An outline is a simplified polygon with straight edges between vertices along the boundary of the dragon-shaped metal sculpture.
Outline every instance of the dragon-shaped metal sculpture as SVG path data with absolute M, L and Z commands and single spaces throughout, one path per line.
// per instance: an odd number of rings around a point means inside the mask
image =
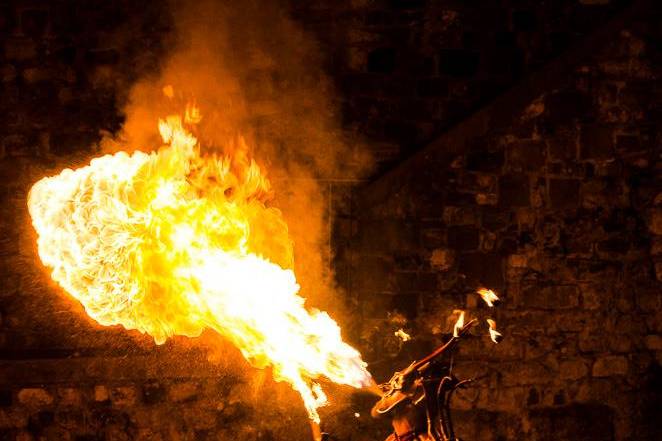
M 465 325 L 457 329 L 447 342 L 419 361 L 415 361 L 402 371 L 396 372 L 388 382 L 380 385 L 382 397 L 372 408 L 371 413 L 372 417 L 390 416 L 393 422 L 394 432 L 386 441 L 459 441 L 454 432 L 449 405 L 454 391 L 475 380 L 458 380 L 452 373 L 452 363 L 439 363 L 439 357 L 452 352 L 460 340 L 478 321 L 472 320 Z

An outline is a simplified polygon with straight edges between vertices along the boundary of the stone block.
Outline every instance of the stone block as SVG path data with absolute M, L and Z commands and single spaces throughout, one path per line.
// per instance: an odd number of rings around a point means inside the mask
M 655 335 L 651 334 L 653 335 L 647 335 L 644 340 L 645 345 L 647 349 L 655 351 L 662 351 L 662 336 L 660 335 Z
M 523 141 L 518 141 L 508 146 L 508 165 L 510 169 L 518 171 L 537 171 L 541 169 L 545 162 L 545 145 L 543 141 L 533 140 L 521 140 Z
M 582 126 L 580 138 L 580 159 L 608 159 L 614 157 L 613 129 L 610 127 L 591 124 Z
M 47 81 L 52 80 L 53 74 L 50 69 L 38 67 L 33 67 L 24 69 L 21 75 L 26 84 L 33 84 Z
M 609 377 L 613 376 L 626 375 L 628 371 L 628 361 L 626 357 L 622 356 L 606 356 L 597 359 L 593 365 L 592 372 L 593 377 Z
M 171 401 L 176 402 L 183 402 L 192 401 L 197 399 L 198 391 L 198 387 L 196 383 L 190 382 L 184 382 L 180 383 L 176 383 L 171 385 L 168 391 L 168 397 Z
M 9 39 L 5 41 L 5 55 L 8 60 L 19 61 L 23 61 L 34 58 L 37 54 L 36 44 L 32 39 L 15 38 L 13 39 Z
M 455 261 L 455 254 L 452 250 L 443 248 L 437 248 L 432 251 L 430 258 L 430 265 L 434 270 L 443 271 L 448 271 L 453 265 Z
M 442 219 L 445 224 L 449 226 L 458 225 L 478 225 L 480 221 L 480 214 L 472 207 L 466 207 L 445 206 L 443 209 Z
M 13 394 L 11 390 L 7 389 L 3 389 L 1 390 L 0 391 L 0 408 L 9 407 L 12 405 L 13 401 Z
M 34 37 L 41 37 L 46 33 L 50 23 L 49 11 L 46 9 L 26 9 L 21 14 L 21 24 L 23 32 L 27 35 Z
M 553 161 L 571 161 L 577 159 L 578 145 L 578 140 L 579 136 L 577 132 L 573 130 L 560 130 L 552 136 L 548 138 L 547 142 L 549 159 Z
M 588 375 L 588 365 L 584 360 L 580 359 L 573 359 L 571 360 L 564 360 L 559 363 L 559 377 L 564 380 L 577 380 L 582 378 Z
M 573 285 L 540 286 L 534 285 L 525 287 L 521 301 L 523 307 L 536 309 L 567 309 L 579 306 L 579 297 L 577 287 Z
M 650 220 L 648 226 L 650 231 L 654 234 L 658 235 L 662 235 L 662 208 L 658 207 L 651 210 L 650 216 Z
M 519 362 L 512 364 L 504 364 L 502 374 L 503 386 L 533 385 L 547 382 L 555 375 L 549 369 L 540 363 L 536 362 Z
M 12 80 L 13 82 L 16 77 L 16 69 L 11 65 L 0 66 L 0 81 L 4 83 L 11 82 Z
M 18 429 L 26 427 L 28 424 L 28 417 L 29 413 L 24 410 L 15 408 L 13 409 L 0 409 L 0 429 Z
M 448 228 L 448 245 L 453 249 L 460 251 L 469 251 L 478 249 L 480 242 L 480 236 L 478 228 L 468 225 L 462 226 L 453 226 Z
M 359 277 L 353 279 L 353 289 L 361 290 L 380 291 L 388 290 L 391 286 L 390 276 L 394 270 L 393 263 L 381 257 L 366 256 L 362 256 L 359 260 L 355 270 Z
M 528 259 L 526 255 L 522 254 L 513 254 L 508 257 L 507 263 L 509 267 L 514 268 L 525 268 L 527 267 Z
M 575 179 L 549 179 L 549 202 L 551 208 L 559 210 L 576 208 L 579 206 L 580 198 L 580 181 Z
M 60 405 L 65 406 L 79 406 L 82 402 L 82 395 L 80 390 L 75 388 L 61 388 L 56 391 L 58 396 Z
M 503 208 L 516 207 L 527 207 L 530 203 L 530 186 L 529 177 L 525 175 L 508 174 L 503 176 L 499 180 L 499 206 Z
M 477 151 L 473 151 L 466 155 L 466 169 L 470 171 L 485 172 L 492 172 L 499 171 L 502 167 L 504 163 L 504 152 L 500 150 L 494 151 L 479 150 Z
M 583 284 L 580 288 L 581 293 L 582 297 L 582 306 L 586 309 L 593 310 L 601 308 L 603 305 L 605 300 L 605 296 L 604 289 L 598 285 L 592 284 Z
M 93 397 L 94 395 L 94 400 L 98 402 L 104 402 L 109 400 L 110 399 L 110 395 L 109 391 L 107 387 L 103 385 L 96 385 L 94 388 Z
M 17 396 L 18 402 L 26 406 L 35 408 L 47 406 L 53 403 L 54 399 L 51 393 L 45 389 L 41 388 L 26 388 L 19 390 Z
M 136 402 L 138 397 L 138 393 L 137 389 L 133 386 L 119 386 L 111 389 L 110 397 L 111 401 L 114 406 L 122 407 L 126 407 L 133 406 Z
M 629 336 L 616 333 L 609 336 L 609 346 L 610 350 L 614 353 L 629 353 L 632 349 L 632 340 Z
M 494 193 L 477 193 L 475 196 L 475 201 L 478 205 L 485 206 L 493 206 L 497 205 L 498 201 L 498 195 Z
M 397 311 L 403 314 L 407 319 L 412 320 L 416 318 L 418 313 L 419 300 L 418 302 L 419 295 L 411 293 L 406 294 L 399 294 L 392 296 L 391 300 L 391 304 L 389 309 Z
M 143 383 L 142 392 L 142 400 L 145 404 L 150 405 L 154 405 L 164 401 L 166 394 L 166 389 L 160 382 L 153 380 Z
M 459 272 L 467 276 L 473 282 L 482 284 L 487 287 L 496 291 L 502 290 L 504 285 L 503 262 L 503 257 L 495 253 L 487 253 L 474 252 L 461 255 L 459 259 Z
M 197 430 L 207 430 L 215 428 L 217 423 L 217 412 L 192 407 L 186 407 L 183 411 L 184 420 L 189 428 L 191 427 Z
M 579 441 L 608 440 L 614 439 L 614 418 L 612 409 L 602 404 L 573 404 L 568 406 L 536 409 L 531 411 L 529 417 L 531 426 L 530 441 L 549 441 L 568 440 Z
M 23 430 L 19 430 L 21 431 L 16 432 L 15 439 L 15 441 L 33 441 L 34 439 L 32 435 L 29 431 Z
M 641 146 L 640 137 L 633 135 L 618 135 L 616 139 L 616 145 L 618 150 L 629 153 L 636 152 L 642 150 Z
M 547 121 L 552 127 L 556 127 L 570 125 L 577 120 L 584 118 L 591 114 L 592 108 L 592 100 L 590 95 L 573 88 L 566 88 L 550 94 L 545 98 L 545 106 L 546 110 L 545 115 Z

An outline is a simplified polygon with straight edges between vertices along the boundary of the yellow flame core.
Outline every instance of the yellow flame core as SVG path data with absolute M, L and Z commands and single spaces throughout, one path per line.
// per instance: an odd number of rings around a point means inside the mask
M 200 121 L 199 110 L 188 106 L 184 118 L 173 115 L 158 123 L 165 146 L 153 153 L 119 153 L 94 159 L 87 166 L 74 170 L 66 169 L 58 175 L 40 180 L 31 189 L 27 203 L 37 235 L 41 261 L 52 270 L 52 278 L 81 303 L 89 315 L 102 325 L 118 325 L 150 334 L 159 345 L 173 335 L 198 336 L 206 328 L 213 329 L 236 345 L 251 364 L 259 368 L 271 366 L 276 380 L 289 382 L 301 395 L 311 420 L 319 422 L 318 407 L 327 403 L 326 396 L 315 380 L 323 376 L 336 383 L 359 387 L 372 384 L 372 380 L 358 351 L 342 341 L 339 325 L 323 311 L 305 308 L 293 270 L 293 247 L 281 211 L 267 205 L 271 194 L 270 185 L 257 164 L 248 158 L 246 146 L 241 139 L 228 148 L 233 156 L 201 156 L 197 139 L 183 126 Z

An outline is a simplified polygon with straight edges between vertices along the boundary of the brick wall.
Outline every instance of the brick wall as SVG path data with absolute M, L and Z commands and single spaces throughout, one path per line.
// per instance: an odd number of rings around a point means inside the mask
M 335 227 L 339 245 L 336 266 L 340 268 L 355 308 L 362 312 L 361 338 L 374 372 L 385 381 L 394 365 L 404 366 L 410 358 L 423 354 L 451 330 L 454 309 L 465 309 L 471 317 L 494 317 L 506 340 L 496 347 L 489 340 L 485 326 L 460 350 L 456 373 L 489 375 L 481 386 L 457 399 L 465 438 L 487 440 L 522 439 L 656 439 L 660 432 L 651 415 L 659 415 L 659 396 L 651 388 L 659 384 L 662 353 L 660 319 L 660 179 L 659 48 L 652 42 L 660 36 L 655 15 L 621 30 L 611 41 L 582 61 L 561 87 L 540 91 L 539 97 L 522 107 L 491 107 L 484 114 L 484 133 L 467 133 L 463 144 L 445 152 L 443 138 L 436 149 L 354 192 L 354 211 L 343 214 Z M 472 291 L 479 286 L 492 287 L 504 300 L 504 305 L 490 311 Z M 400 327 L 416 337 L 404 344 L 393 334 Z
M 339 92 L 347 129 L 369 137 L 378 161 L 388 164 L 407 156 L 433 137 L 487 102 L 591 32 L 593 28 L 618 12 L 624 1 L 563 0 L 551 2 L 487 0 L 482 2 L 407 0 L 348 0 L 339 1 L 294 2 L 294 13 L 304 27 L 317 37 L 327 58 L 327 70 L 333 73 Z
M 541 91 L 539 99 L 523 108 L 498 110 L 516 120 L 459 148 L 464 151 L 436 168 L 412 169 L 400 186 L 375 183 L 357 191 L 356 182 L 324 181 L 325 195 L 337 218 L 333 228 L 334 270 L 354 317 L 340 322 L 349 339 L 362 350 L 379 380 L 432 347 L 446 331 L 451 310 L 461 307 L 484 317 L 488 312 L 468 290 L 479 282 L 496 288 L 506 301 L 494 315 L 507 340 L 491 348 L 483 335 L 468 341 L 458 368 L 489 373 L 489 381 L 457 402 L 465 439 L 610 439 L 612 426 L 619 439 L 654 439 L 653 426 L 641 425 L 656 406 L 642 386 L 659 384 L 660 333 L 659 256 L 661 228 L 656 187 L 659 112 L 654 17 L 620 36 L 598 58 L 577 71 L 562 89 Z M 179 338 L 158 347 L 147 337 L 115 328 L 102 328 L 86 318 L 80 306 L 59 293 L 38 263 L 25 203 L 29 186 L 59 161 L 73 164 L 95 154 L 101 131 L 116 132 L 123 121 L 121 110 L 132 81 L 156 71 L 171 37 L 172 18 L 162 1 L 134 2 L 0 0 L 0 110 L 5 120 L 0 133 L 0 440 L 61 440 L 308 439 L 306 418 L 294 391 L 251 369 L 232 348 L 224 348 L 210 363 L 205 345 L 220 345 L 206 334 L 201 347 Z M 345 131 L 371 148 L 378 162 L 389 165 L 407 155 L 572 44 L 619 9 L 619 1 L 514 2 L 359 1 L 293 2 L 294 17 L 316 38 L 337 90 Z M 371 398 L 352 396 L 346 409 L 331 408 L 323 417 L 339 440 L 382 439 L 388 429 L 366 417 Z M 403 344 L 391 334 L 402 326 L 416 338 Z M 386 190 L 387 202 L 370 199 Z

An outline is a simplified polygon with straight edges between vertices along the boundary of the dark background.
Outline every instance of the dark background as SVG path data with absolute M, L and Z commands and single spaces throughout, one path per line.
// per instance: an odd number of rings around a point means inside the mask
M 495 318 L 506 339 L 495 347 L 479 332 L 460 349 L 456 368 L 461 375 L 488 373 L 488 379 L 456 400 L 458 422 L 465 440 L 660 440 L 662 337 L 662 196 L 660 185 L 662 110 L 662 12 L 656 2 L 593 0 L 527 1 L 326 0 L 284 3 L 289 13 L 317 45 L 324 69 L 334 84 L 344 132 L 369 147 L 377 164 L 366 179 L 322 182 L 335 218 L 329 230 L 335 257 L 331 263 L 352 318 L 340 322 L 349 340 L 361 350 L 378 382 L 443 340 L 446 321 L 453 309 L 464 309 L 473 316 Z M 156 73 L 172 35 L 173 19 L 165 2 L 37 1 L 0 1 L 0 287 L 0 440 L 117 440 L 307 439 L 304 411 L 279 404 L 299 399 L 284 386 L 269 383 L 261 390 L 237 359 L 213 363 L 182 338 L 157 348 L 149 339 L 118 329 L 102 329 L 83 316 L 82 309 L 57 292 L 37 260 L 25 200 L 29 186 L 56 162 L 82 163 L 104 132 L 114 133 L 122 126 L 124 101 L 134 80 Z M 340 440 L 383 439 L 388 427 L 366 417 L 372 399 L 356 395 L 345 400 L 346 408 L 324 419 Z M 497 311 L 488 311 L 471 291 L 481 284 L 495 289 L 505 301 Z M 402 327 L 415 338 L 403 344 L 393 333 Z

